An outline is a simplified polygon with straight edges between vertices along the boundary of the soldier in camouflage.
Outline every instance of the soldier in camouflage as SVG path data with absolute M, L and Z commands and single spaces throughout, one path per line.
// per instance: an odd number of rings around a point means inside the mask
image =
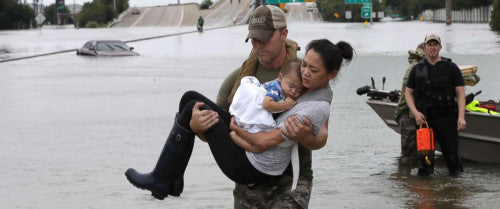
M 399 160 L 400 164 L 412 165 L 416 165 L 418 157 L 417 149 L 416 144 L 416 122 L 407 105 L 405 98 L 405 93 L 406 85 L 410 72 L 417 63 L 421 60 L 425 58 L 425 54 L 423 50 L 424 44 L 422 43 L 418 45 L 416 50 L 408 50 L 409 57 L 408 58 L 409 65 L 405 73 L 402 84 L 401 93 L 395 113 L 395 120 L 398 124 L 400 128 L 401 138 L 401 156 Z
M 268 5 L 258 7 L 249 19 L 249 31 L 246 41 L 251 39 L 253 49 L 246 61 L 237 69 L 228 75 L 220 87 L 217 97 L 217 105 L 223 109 L 228 110 L 233 96 L 239 84 L 241 77 L 249 75 L 257 77 L 261 83 L 277 78 L 282 66 L 289 62 L 298 60 L 296 54 L 299 48 L 296 42 L 286 39 L 288 32 L 286 25 L 286 17 L 279 7 Z M 278 176 L 274 176 L 268 181 L 262 183 L 246 185 L 237 183 L 233 192 L 234 196 L 234 208 L 238 209 L 297 208 L 308 208 L 309 201 L 312 188 L 311 151 L 299 145 L 299 160 L 300 166 L 299 177 L 296 189 L 291 191 L 292 182 L 293 176 L 290 164 L 282 175 Z M 218 121 L 217 116 L 210 113 L 205 110 L 193 110 L 193 115 L 191 121 L 191 127 L 195 133 L 202 133 L 210 127 L 206 125 L 210 121 Z M 297 130 L 294 134 L 301 136 L 308 134 L 312 136 L 312 127 L 301 124 L 297 124 Z M 326 140 L 327 134 L 327 122 L 326 121 L 320 133 Z

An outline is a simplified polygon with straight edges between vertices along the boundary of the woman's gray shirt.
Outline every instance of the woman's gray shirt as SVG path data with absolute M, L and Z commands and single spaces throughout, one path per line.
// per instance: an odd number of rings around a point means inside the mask
M 277 126 L 286 129 L 284 122 L 288 117 L 295 115 L 301 120 L 304 117 L 308 118 L 312 123 L 313 127 L 313 134 L 318 135 L 322 126 L 330 114 L 330 106 L 333 96 L 330 86 L 328 88 L 306 93 L 296 100 L 297 104 L 292 109 L 285 112 L 276 120 Z M 289 139 L 282 133 L 282 135 L 285 141 L 274 147 L 270 148 L 263 152 L 258 154 L 246 151 L 246 154 L 252 165 L 260 171 L 269 175 L 281 175 L 289 164 L 291 156 L 293 141 Z

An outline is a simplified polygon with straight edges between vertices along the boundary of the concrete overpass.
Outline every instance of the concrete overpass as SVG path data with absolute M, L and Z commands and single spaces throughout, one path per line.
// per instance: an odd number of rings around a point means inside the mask
M 118 19 L 111 27 L 187 27 L 196 25 L 198 17 L 201 16 L 205 19 L 205 28 L 230 26 L 233 25 L 233 17 L 236 17 L 236 24 L 245 24 L 254 7 L 254 0 L 241 0 L 239 3 L 238 0 L 221 0 L 209 9 L 199 10 L 199 4 L 195 3 L 187 4 L 165 6 L 147 7 L 139 7 L 140 14 L 132 15 L 130 9 L 121 14 Z M 293 3 L 287 5 L 287 17 L 288 21 L 322 21 L 316 8 L 312 11 L 307 11 L 307 7 L 305 3 Z

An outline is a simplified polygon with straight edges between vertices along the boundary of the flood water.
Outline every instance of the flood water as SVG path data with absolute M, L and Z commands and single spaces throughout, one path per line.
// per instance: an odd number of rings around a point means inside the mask
M 22 60 L 0 63 L 0 208 L 233 208 L 232 190 L 234 185 L 218 168 L 206 144 L 197 140 L 185 176 L 185 187 L 181 197 L 169 197 L 162 201 L 156 200 L 148 193 L 129 184 L 124 175 L 126 168 L 133 167 L 140 171 L 149 172 L 154 166 L 170 130 L 180 97 L 186 90 L 195 90 L 215 99 L 219 86 L 227 74 L 241 65 L 252 47 L 244 42 L 248 26 L 238 26 L 130 43 L 141 56 L 132 57 L 95 58 L 78 56 L 73 52 Z M 450 179 L 442 159 L 438 160 L 435 174 L 428 178 L 418 178 L 416 170 L 398 166 L 397 159 L 400 152 L 400 136 L 386 126 L 365 102 L 366 96 L 358 96 L 355 92 L 358 87 L 369 84 L 371 76 L 375 78 L 377 87 L 381 87 L 382 76 L 387 78 L 385 90 L 400 88 L 403 74 L 407 66 L 407 50 L 415 48 L 428 32 L 440 34 L 443 43 L 442 56 L 451 58 L 459 65 L 478 65 L 478 74 L 482 79 L 475 87 L 466 87 L 466 92 L 482 90 L 479 100 L 499 99 L 500 35 L 490 31 L 487 24 L 456 24 L 450 25 L 415 22 L 379 23 L 368 26 L 362 24 L 302 23 L 289 23 L 289 38 L 297 41 L 302 48 L 312 39 L 327 38 L 334 42 L 344 40 L 352 44 L 358 54 L 333 83 L 334 98 L 331 107 L 329 138 L 326 147 L 313 152 L 314 186 L 309 208 L 500 208 L 500 165 L 464 162 L 465 176 Z M 0 31 L 0 60 L 81 47 L 88 39 L 120 39 L 124 41 L 195 29 L 136 28 L 132 29 L 49 29 L 26 31 Z

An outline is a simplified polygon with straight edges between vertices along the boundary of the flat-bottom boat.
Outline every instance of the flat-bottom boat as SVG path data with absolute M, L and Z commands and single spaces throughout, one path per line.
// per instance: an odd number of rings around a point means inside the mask
M 480 162 L 489 163 L 500 163 L 500 115 L 491 115 L 486 113 L 466 112 L 465 115 L 465 119 L 467 123 L 467 127 L 463 130 L 459 131 L 459 156 L 464 159 Z M 400 134 L 400 130 L 394 118 L 397 103 L 386 99 L 373 99 L 369 98 L 366 102 L 378 115 L 385 123 L 389 127 Z M 440 147 L 436 146 L 438 150 Z

